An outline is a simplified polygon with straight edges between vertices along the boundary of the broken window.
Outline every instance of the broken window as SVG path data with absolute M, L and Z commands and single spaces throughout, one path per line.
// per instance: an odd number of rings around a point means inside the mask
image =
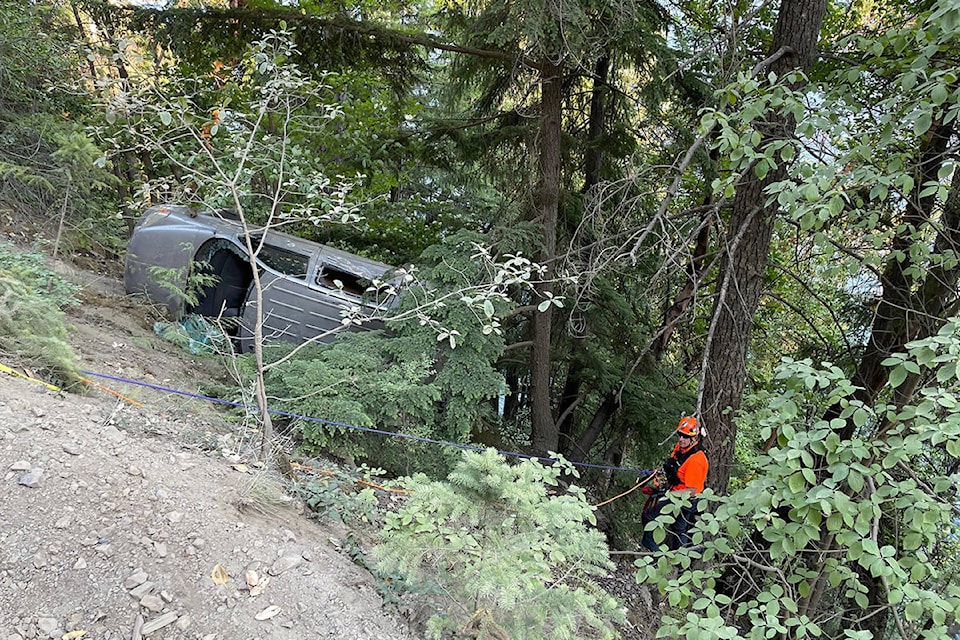
M 315 281 L 318 285 L 334 289 L 337 289 L 356 296 L 360 296 L 365 292 L 366 288 L 365 281 L 356 275 L 342 270 L 327 264 L 321 264 L 318 269 Z

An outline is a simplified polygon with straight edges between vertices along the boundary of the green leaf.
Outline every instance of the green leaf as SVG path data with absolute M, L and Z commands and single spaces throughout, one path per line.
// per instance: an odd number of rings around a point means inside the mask
M 893 369 L 890 374 L 889 379 L 889 383 L 892 388 L 896 388 L 903 383 L 906 378 L 908 373 L 904 367 L 900 366 Z
M 857 408 L 854 412 L 852 417 L 854 422 L 855 426 L 859 427 L 863 427 L 868 422 L 870 415 L 865 409 L 861 408 Z
M 768 163 L 763 160 L 761 160 L 756 163 L 754 170 L 757 178 L 761 180 L 765 178 L 769 171 L 770 167 Z
M 827 519 L 827 530 L 831 532 L 839 531 L 843 523 L 843 516 L 839 513 L 832 513 Z
M 921 546 L 923 539 L 921 535 L 917 533 L 909 533 L 904 536 L 903 543 L 903 549 L 909 551 L 918 549 Z
M 483 307 L 484 313 L 487 318 L 492 318 L 494 314 L 494 309 L 492 301 L 486 298 L 483 303 Z
M 843 211 L 845 204 L 844 199 L 839 195 L 834 195 L 830 200 L 828 204 L 828 210 L 830 215 L 833 216 L 839 215 Z
M 937 382 L 942 384 L 956 377 L 956 362 L 949 362 L 941 366 L 937 371 Z
M 848 486 L 856 493 L 862 491 L 864 484 L 864 478 L 859 472 L 853 469 L 850 469 L 847 479 Z
M 742 529 L 739 520 L 736 518 L 730 518 L 726 523 L 727 530 L 730 536 L 735 538 L 741 535 Z
M 936 105 L 942 105 L 947 100 L 949 93 L 946 86 L 938 83 L 931 92 L 931 100 Z
M 803 474 L 798 472 L 791 475 L 788 481 L 788 485 L 790 489 L 793 493 L 799 493 L 805 488 L 806 484 Z
M 920 601 L 912 601 L 907 604 L 904 610 L 904 616 L 906 620 L 911 621 L 918 620 L 923 616 L 924 610 Z
M 960 458 L 960 442 L 956 439 L 951 439 L 946 441 L 946 449 L 948 454 L 955 458 Z
M 165 126 L 169 126 L 172 121 L 172 117 L 170 113 L 166 111 L 161 111 L 159 114 L 160 122 Z
M 935 184 L 924 188 L 919 192 L 918 197 L 922 199 L 932 196 L 938 193 L 940 189 L 940 184 Z

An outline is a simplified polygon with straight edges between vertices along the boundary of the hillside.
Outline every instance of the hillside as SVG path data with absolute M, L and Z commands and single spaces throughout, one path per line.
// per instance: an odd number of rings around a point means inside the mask
M 281 479 L 256 467 L 246 452 L 252 438 L 225 422 L 219 412 L 207 402 L 97 377 L 101 384 L 127 397 L 122 399 L 101 388 L 82 396 L 52 392 L 40 385 L 0 373 L 0 466 L 5 487 L 0 494 L 0 639 L 73 638 L 295 639 L 304 638 L 411 640 L 416 637 L 401 619 L 385 609 L 371 577 L 337 549 L 347 531 L 307 518 L 300 504 L 285 493 Z M 71 340 L 85 370 L 190 392 L 218 372 L 215 361 L 192 357 L 153 335 L 150 309 L 125 297 L 117 278 L 59 266 L 60 271 L 82 286 L 82 304 L 69 312 Z

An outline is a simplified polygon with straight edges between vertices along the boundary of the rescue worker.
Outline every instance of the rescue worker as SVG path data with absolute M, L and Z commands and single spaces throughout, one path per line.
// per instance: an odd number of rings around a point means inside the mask
M 665 541 L 672 551 L 691 543 L 690 531 L 697 517 L 697 494 L 703 491 L 709 466 L 708 460 L 700 441 L 701 429 L 695 416 L 684 416 L 680 421 L 675 432 L 678 440 L 671 454 L 662 465 L 662 471 L 665 478 L 660 486 L 646 486 L 641 490 L 649 496 L 643 511 L 643 527 L 658 516 L 663 506 L 669 500 L 666 491 L 690 493 L 691 506 L 682 507 L 673 524 L 669 527 Z M 659 551 L 660 547 L 653 538 L 653 531 L 645 531 L 642 540 L 642 545 L 651 551 Z

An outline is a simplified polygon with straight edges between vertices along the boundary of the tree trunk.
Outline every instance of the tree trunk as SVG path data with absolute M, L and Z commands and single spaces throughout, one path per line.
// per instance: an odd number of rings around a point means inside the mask
M 607 84 L 610 62 L 609 54 L 605 53 L 596 61 L 591 97 L 588 130 L 587 134 L 584 173 L 584 184 L 581 193 L 586 193 L 599 182 L 603 159 L 602 147 L 600 141 L 603 134 L 606 117 L 607 96 L 610 90 Z
M 511 366 L 507 368 L 504 374 L 507 390 L 506 396 L 504 400 L 503 415 L 503 419 L 504 423 L 511 424 L 516 421 L 520 406 L 521 387 L 519 377 L 514 368 Z
M 574 461 L 585 461 L 591 449 L 606 426 L 610 424 L 619 407 L 618 392 L 614 390 L 606 394 L 600 406 L 594 414 L 592 419 L 575 446 L 571 448 L 570 459 Z
M 72 12 L 81 41 L 89 46 L 93 44 L 88 34 L 88 30 L 80 13 L 76 0 L 72 0 L 70 4 Z M 93 55 L 87 57 L 86 61 L 90 77 L 89 87 L 92 89 L 96 86 L 97 76 L 97 70 L 95 65 Z
M 766 203 L 765 187 L 785 177 L 787 167 L 782 163 L 761 179 L 752 172 L 746 174 L 736 192 L 724 250 L 719 290 L 713 312 L 705 351 L 698 411 L 709 433 L 705 443 L 711 463 L 707 486 L 719 492 L 724 492 L 730 475 L 736 437 L 735 414 L 740 405 L 746 374 L 746 365 L 752 320 L 760 297 L 777 207 Z M 827 0 L 782 0 L 770 49 L 773 59 L 768 69 L 780 77 L 793 70 L 808 72 L 814 60 L 819 34 L 827 4 Z M 776 112 L 766 114 L 767 124 L 763 132 L 765 144 L 793 136 L 796 124 L 792 118 Z
M 580 400 L 580 395 L 583 384 L 582 372 L 584 368 L 579 361 L 573 360 L 568 366 L 565 384 L 560 399 L 558 410 L 558 423 L 559 445 L 557 452 L 568 457 L 574 443 L 573 438 L 573 432 L 575 423 L 576 407 Z
M 554 290 L 553 279 L 556 250 L 560 181 L 561 147 L 562 69 L 546 59 L 541 70 L 540 164 L 539 211 L 543 248 L 537 260 L 546 267 L 541 283 L 535 287 L 540 300 L 548 299 Z M 533 345 L 531 358 L 531 443 L 533 452 L 541 456 L 558 449 L 559 429 L 552 415 L 551 402 L 551 341 L 553 309 L 551 304 L 545 311 L 535 313 L 533 325 Z
M 611 58 L 605 53 L 596 61 L 591 95 L 588 130 L 585 142 L 586 148 L 584 164 L 584 182 L 581 192 L 586 193 L 599 182 L 603 158 L 601 139 L 603 135 L 606 116 L 607 95 L 609 91 L 607 80 Z M 559 452 L 566 456 L 579 455 L 576 451 L 575 430 L 577 413 L 575 406 L 580 400 L 580 395 L 583 388 L 583 364 L 574 356 L 567 370 L 566 380 L 558 409 Z M 572 341 L 571 350 L 575 351 L 583 348 L 586 340 L 578 337 Z

